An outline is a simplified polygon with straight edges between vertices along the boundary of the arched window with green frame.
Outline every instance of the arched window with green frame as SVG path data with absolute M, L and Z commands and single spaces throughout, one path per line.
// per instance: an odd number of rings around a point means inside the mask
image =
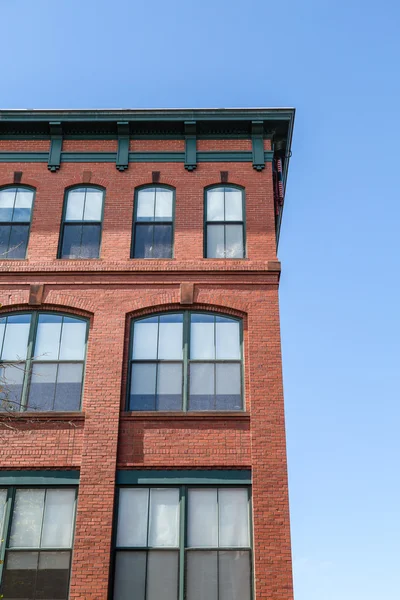
M 35 191 L 34 188 L 20 185 L 8 186 L 0 188 L 0 260 L 9 259 L 25 259 L 27 250 Z
M 174 188 L 163 185 L 139 187 L 135 191 L 133 228 L 131 258 L 159 259 L 160 258 L 173 258 L 173 252 L 175 193 Z

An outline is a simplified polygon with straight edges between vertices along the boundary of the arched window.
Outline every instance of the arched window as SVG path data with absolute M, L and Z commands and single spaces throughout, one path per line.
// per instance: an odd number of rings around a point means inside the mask
M 236 259 L 245 258 L 244 204 L 244 190 L 240 188 L 231 186 L 219 186 L 206 189 L 205 206 L 205 258 L 229 258 Z
M 26 256 L 29 234 L 34 196 L 34 189 L 23 186 L 11 186 L 0 189 L 0 260 L 7 259 L 24 259 Z
M 181 312 L 179 313 L 166 313 L 137 320 L 132 323 L 132 332 L 129 401 L 128 406 L 129 410 L 172 411 L 208 411 L 241 410 L 243 406 L 242 397 L 242 366 L 241 321 L 216 314 L 193 312 Z
M 104 195 L 104 190 L 97 187 L 77 187 L 67 191 L 64 204 L 63 220 L 61 232 L 59 251 L 59 258 L 74 259 L 85 259 L 98 258 L 100 253 L 101 234 L 103 213 Z
M 33 312 L 31 313 L 12 314 L 0 317 L 0 409 L 8 411 L 79 411 L 81 406 L 82 385 L 85 360 L 87 332 L 87 320 L 55 313 Z
M 173 254 L 173 230 L 174 208 L 174 189 L 164 186 L 159 186 L 155 187 L 146 187 L 136 190 L 135 194 L 134 225 L 133 238 L 131 258 L 172 258 Z

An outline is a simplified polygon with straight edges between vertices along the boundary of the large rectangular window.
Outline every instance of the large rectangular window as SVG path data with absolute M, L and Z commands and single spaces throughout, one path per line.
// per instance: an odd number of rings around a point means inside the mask
M 218 258 L 237 259 L 244 258 L 245 254 L 244 225 L 244 192 L 241 188 L 233 187 L 224 187 L 218 186 L 206 190 L 205 217 L 206 230 L 205 233 L 205 257 L 210 258 Z
M 159 186 L 155 187 L 147 187 L 137 190 L 135 196 L 134 223 L 132 254 L 132 258 L 144 258 L 148 259 L 165 258 L 172 258 L 173 250 L 173 223 L 174 201 L 174 191 L 169 188 Z
M 9 187 L 0 189 L 0 260 L 9 259 L 25 259 L 27 249 L 34 196 L 34 190 L 21 186 Z
M 59 258 L 74 259 L 86 259 L 99 258 L 101 237 L 104 194 L 104 190 L 93 187 L 80 187 L 69 190 L 66 195 L 64 209 L 64 214 L 60 241 Z

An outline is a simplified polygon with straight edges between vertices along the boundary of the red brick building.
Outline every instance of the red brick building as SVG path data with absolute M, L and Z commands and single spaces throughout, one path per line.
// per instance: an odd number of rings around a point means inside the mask
M 278 302 L 280 265 L 276 255 L 294 116 L 294 109 L 191 110 L 0 111 L 0 412 L 1 460 L 0 468 L 1 590 L 4 598 L 94 600 L 293 600 Z

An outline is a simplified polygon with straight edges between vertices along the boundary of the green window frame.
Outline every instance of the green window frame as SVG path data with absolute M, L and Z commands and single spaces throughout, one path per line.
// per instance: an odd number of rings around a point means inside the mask
M 204 193 L 204 258 L 228 259 L 232 260 L 246 258 L 245 191 L 243 187 L 229 183 L 222 185 L 215 185 L 205 188 Z M 237 197 L 240 192 L 241 198 Z
M 65 189 L 58 253 L 58 259 L 85 260 L 100 258 L 105 198 L 105 190 L 102 186 L 86 185 L 79 185 Z
M 0 188 L 0 260 L 22 260 L 26 258 L 36 190 L 33 187 L 24 185 L 8 185 Z
M 253 597 L 252 516 L 251 485 L 224 484 L 223 480 L 211 485 L 188 484 L 182 485 L 127 485 L 118 487 L 117 492 L 113 541 L 111 600 L 157 600 L 162 589 L 165 600 L 202 600 L 206 597 L 211 600 L 249 600 Z M 197 494 L 197 502 L 193 501 Z M 236 497 L 236 503 L 231 500 Z M 236 511 L 231 507 L 236 505 Z
M 0 485 L 0 589 L 1 597 L 23 597 L 29 600 L 35 600 L 39 598 L 56 597 L 62 600 L 68 600 L 75 526 L 77 495 L 77 487 L 69 485 L 55 486 L 35 485 L 33 477 L 33 484 L 9 486 Z
M 58 411 L 76 412 L 81 410 L 88 334 L 88 319 L 67 313 L 41 311 L 8 313 L 0 315 L 0 410 L 8 412 L 29 411 Z
M 243 326 L 241 319 L 220 313 L 200 311 L 161 312 L 131 321 L 127 397 L 127 411 L 164 411 L 202 412 L 244 411 Z
M 136 259 L 172 259 L 174 255 L 175 213 L 176 195 L 176 191 L 173 187 L 162 184 L 150 184 L 136 188 L 134 195 L 133 227 L 132 231 L 131 258 Z M 140 196 L 144 193 L 153 194 L 154 190 L 154 195 L 153 199 L 148 201 L 152 202 L 153 206 L 149 208 L 147 214 L 139 214 L 139 205 L 141 200 Z M 162 211 L 161 196 L 161 192 L 169 192 L 171 205 L 169 215 L 166 212 L 164 206 L 164 216 Z M 145 205 L 144 197 L 143 195 L 144 207 Z M 160 213 L 158 217 L 157 212 Z

